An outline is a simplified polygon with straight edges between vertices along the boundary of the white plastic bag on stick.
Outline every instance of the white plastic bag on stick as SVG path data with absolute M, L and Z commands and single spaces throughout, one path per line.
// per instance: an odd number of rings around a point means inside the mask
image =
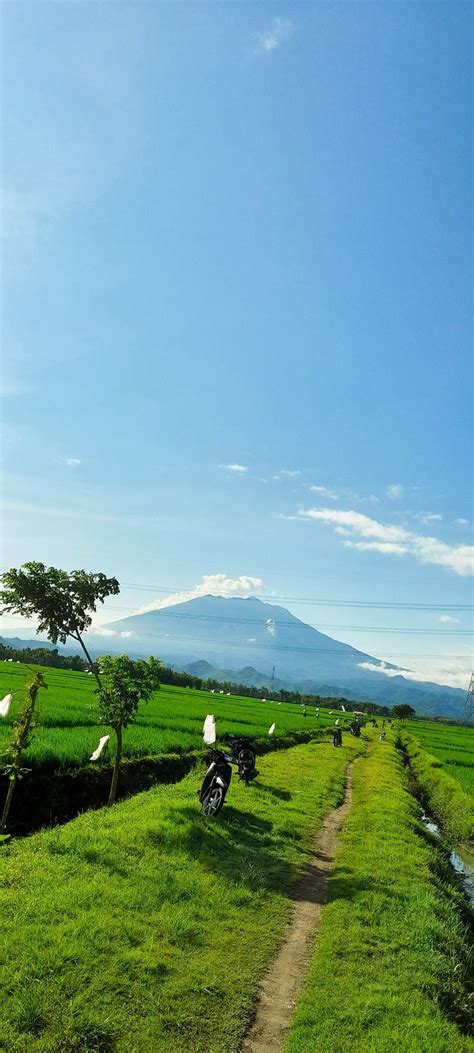
M 268 734 L 271 735 L 273 734 L 275 729 L 276 725 L 274 722 L 269 729 Z
M 214 715 L 207 715 L 204 722 L 203 731 L 203 737 L 204 743 L 210 745 L 216 743 L 216 724 Z
M 12 699 L 12 694 L 8 693 L 0 702 L 0 716 L 5 718 L 8 714 L 9 710 Z
M 110 736 L 106 735 L 100 738 L 98 746 L 91 756 L 90 759 L 91 761 L 95 761 L 99 759 L 104 749 L 106 744 L 109 740 Z

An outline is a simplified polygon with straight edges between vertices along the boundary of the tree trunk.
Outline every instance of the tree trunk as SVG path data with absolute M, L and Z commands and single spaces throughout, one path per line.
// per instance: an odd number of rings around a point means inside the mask
M 112 778 L 108 802 L 109 806 L 115 803 L 117 790 L 119 772 L 122 754 L 122 726 L 118 725 L 115 729 L 117 742 L 115 758 Z
M 10 809 L 12 799 L 16 782 L 16 775 L 13 775 L 9 781 L 9 785 L 2 816 L 0 826 L 0 833 L 4 833 L 6 826 Z
M 34 713 L 34 709 L 38 692 L 40 686 L 46 686 L 42 680 L 42 674 L 36 674 L 34 681 L 28 686 L 28 693 L 30 700 L 30 706 L 25 708 L 20 717 L 24 725 L 20 728 L 16 748 L 13 757 L 12 771 L 10 775 L 9 784 L 0 825 L 0 832 L 3 833 L 5 829 L 10 809 L 12 799 L 18 775 L 23 747 L 28 735 Z
M 93 662 L 89 653 L 85 645 L 79 632 L 74 636 L 72 633 L 73 638 L 77 639 L 85 654 L 98 685 L 100 689 L 102 686 L 101 680 L 95 663 Z

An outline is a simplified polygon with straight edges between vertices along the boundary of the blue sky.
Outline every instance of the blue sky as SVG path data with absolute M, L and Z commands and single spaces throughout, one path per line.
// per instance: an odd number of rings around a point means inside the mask
M 468 614 L 448 608 L 471 603 L 472 480 L 470 184 L 470 5 L 458 3 L 118 4 L 10 4 L 3 8 L 3 349 L 4 567 L 34 558 L 58 565 L 106 570 L 128 584 L 114 606 L 131 610 L 164 598 L 159 589 L 192 590 L 206 577 L 221 591 L 340 601 L 334 608 L 288 601 L 293 612 L 336 637 L 442 679 L 468 675 Z M 428 612 L 346 607 L 349 601 L 434 605 Z M 390 627 L 425 631 L 421 634 L 375 632 Z

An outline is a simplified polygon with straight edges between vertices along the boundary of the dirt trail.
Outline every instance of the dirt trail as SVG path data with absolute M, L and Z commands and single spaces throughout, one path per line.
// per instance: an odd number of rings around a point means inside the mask
M 241 1053 L 277 1053 L 281 1049 L 291 1021 L 297 998 L 305 982 L 326 895 L 328 880 L 333 867 L 337 838 L 342 828 L 351 803 L 352 765 L 348 769 L 343 804 L 329 814 L 321 826 L 312 849 L 312 854 L 303 874 L 293 892 L 294 909 L 279 953 L 261 986 L 255 1012 L 254 1021 L 241 1046 Z

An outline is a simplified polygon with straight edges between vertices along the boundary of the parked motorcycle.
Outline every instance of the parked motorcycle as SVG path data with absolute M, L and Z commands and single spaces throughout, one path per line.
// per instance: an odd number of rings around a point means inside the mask
M 247 785 L 255 774 L 256 770 L 256 754 L 255 749 L 252 743 L 248 738 L 236 736 L 230 733 L 226 738 L 232 750 L 233 757 L 237 767 L 237 772 L 239 779 Z
M 221 810 L 231 781 L 233 756 L 213 747 L 211 751 L 211 761 L 199 792 L 199 798 L 203 814 L 212 817 L 217 816 Z

